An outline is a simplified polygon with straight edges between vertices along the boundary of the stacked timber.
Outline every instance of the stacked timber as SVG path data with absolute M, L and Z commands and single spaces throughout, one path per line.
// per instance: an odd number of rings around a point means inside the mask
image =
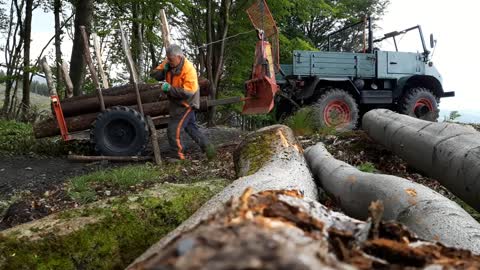
M 100 103 L 96 94 L 92 94 L 68 98 L 61 101 L 61 106 L 69 132 L 74 132 L 89 129 L 96 118 L 101 109 Z M 162 92 L 161 88 L 162 84 L 139 84 L 139 90 L 145 115 L 148 115 L 152 117 L 168 115 L 169 102 L 166 95 Z M 117 106 L 127 106 L 139 111 L 137 104 L 135 89 L 133 85 L 125 85 L 110 88 L 102 91 L 103 96 L 106 108 Z M 43 121 L 39 122 L 34 125 L 34 134 L 36 138 L 44 138 L 61 134 L 58 126 L 56 118 L 52 117 Z M 202 96 L 208 96 L 209 81 L 199 78 L 200 91 Z M 205 98 L 203 98 L 202 107 L 206 108 Z

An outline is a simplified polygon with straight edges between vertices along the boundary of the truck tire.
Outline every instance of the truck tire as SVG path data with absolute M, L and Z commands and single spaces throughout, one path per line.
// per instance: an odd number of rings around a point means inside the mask
M 321 96 L 313 106 L 315 119 L 319 127 L 333 127 L 339 130 L 350 130 L 356 128 L 359 117 L 359 111 L 358 106 L 354 98 L 347 91 L 340 89 L 330 89 L 321 95 Z
M 287 117 L 293 114 L 295 108 L 293 104 L 289 101 L 283 98 L 280 101 L 276 102 L 274 109 L 275 120 L 279 123 L 283 122 Z
M 424 120 L 436 122 L 439 116 L 438 99 L 431 91 L 426 88 L 420 87 L 416 87 L 410 89 L 406 92 L 399 105 L 399 112 L 403 114 L 407 115 Z
M 145 149 L 149 140 L 149 130 L 145 118 L 137 111 L 127 107 L 121 106 L 117 106 L 108 109 L 98 115 L 96 120 L 93 125 L 90 132 L 90 139 L 94 146 L 96 152 L 101 155 L 112 156 L 133 156 L 141 154 Z

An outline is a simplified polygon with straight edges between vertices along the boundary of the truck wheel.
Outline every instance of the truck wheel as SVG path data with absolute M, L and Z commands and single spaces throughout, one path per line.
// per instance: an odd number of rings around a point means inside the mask
M 320 127 L 334 127 L 337 129 L 343 129 L 350 130 L 355 128 L 357 124 L 359 116 L 359 111 L 358 106 L 355 100 L 347 91 L 340 89 L 331 89 L 321 95 L 321 96 L 313 106 L 315 118 Z
M 437 99 L 429 89 L 421 87 L 419 87 L 409 89 L 403 98 L 400 103 L 400 108 L 399 112 L 413 117 L 425 120 L 430 121 L 436 122 L 439 116 L 438 103 Z
M 145 118 L 138 112 L 130 108 L 122 106 L 115 106 L 99 114 L 90 132 L 90 139 L 95 147 L 95 151 L 99 154 L 109 156 L 132 156 L 141 154 L 146 147 L 149 139 L 149 130 Z
M 276 103 L 274 108 L 275 114 L 275 120 L 280 123 L 281 122 L 282 122 L 289 116 L 294 112 L 294 106 L 291 102 L 287 100 L 282 98 L 279 102 Z

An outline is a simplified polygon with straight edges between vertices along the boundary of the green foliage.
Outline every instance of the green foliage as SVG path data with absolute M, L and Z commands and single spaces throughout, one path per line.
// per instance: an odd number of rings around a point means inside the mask
M 374 164 L 370 162 L 366 162 L 357 166 L 357 169 L 363 172 L 369 173 L 373 173 L 377 171 Z
M 64 142 L 59 139 L 49 139 L 51 138 L 37 140 L 34 138 L 32 125 L 27 123 L 18 122 L 14 121 L 0 120 L 0 154 L 25 154 L 34 153 L 42 155 L 50 155 L 54 156 L 65 155 L 69 153 L 69 151 L 73 151 L 77 153 L 87 153 L 90 151 L 89 146 L 79 143 Z
M 73 210 L 63 216 L 64 220 L 80 215 L 84 217 L 103 217 L 99 223 L 88 225 L 79 231 L 62 236 L 53 234 L 49 234 L 36 241 L 17 239 L 12 236 L 0 238 L 0 268 L 5 269 L 123 269 L 150 246 L 167 233 L 175 228 L 212 196 L 222 188 L 224 181 L 208 181 L 204 186 L 164 186 L 169 195 L 161 198 L 155 197 L 143 197 L 135 202 L 135 207 L 130 207 L 133 203 L 126 198 L 113 201 L 108 208 L 87 209 L 77 213 Z
M 282 34 L 280 36 L 280 47 L 282 48 L 280 52 L 280 60 L 282 64 L 292 64 L 293 62 L 293 51 L 296 50 L 302 50 L 315 51 L 317 50 L 310 42 L 305 40 L 298 37 L 296 37 L 292 39 L 290 39 L 286 36 Z
M 314 119 L 313 109 L 310 107 L 304 107 L 299 110 L 294 114 L 286 119 L 285 124 L 293 130 L 296 135 L 301 136 L 310 135 L 314 134 L 317 129 Z
M 446 116 L 444 116 L 444 121 L 452 121 L 452 122 L 456 120 L 461 117 L 461 114 L 457 111 L 451 111 L 448 117 Z

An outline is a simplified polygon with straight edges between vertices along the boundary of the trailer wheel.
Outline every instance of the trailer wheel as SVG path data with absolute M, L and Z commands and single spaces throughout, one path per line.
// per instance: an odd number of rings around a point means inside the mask
M 413 117 L 429 121 L 436 122 L 439 116 L 438 100 L 432 92 L 426 88 L 420 87 L 415 87 L 408 90 L 400 102 L 399 107 L 399 112 Z
M 347 91 L 340 89 L 331 89 L 322 94 L 321 96 L 313 106 L 316 121 L 320 127 L 334 127 L 335 129 L 346 130 L 354 129 L 357 125 L 359 117 L 359 111 L 358 106 L 354 98 Z
M 145 149 L 148 143 L 149 137 L 149 133 L 148 126 L 144 117 L 138 112 L 130 108 L 122 106 L 115 106 L 99 114 L 90 132 L 90 137 L 91 141 L 94 145 L 95 151 L 99 154 L 109 156 L 132 156 L 141 154 Z

